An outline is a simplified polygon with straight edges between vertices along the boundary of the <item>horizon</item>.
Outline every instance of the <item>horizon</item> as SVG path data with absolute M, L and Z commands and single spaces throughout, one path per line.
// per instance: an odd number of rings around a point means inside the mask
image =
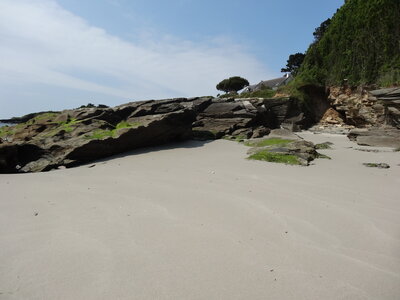
M 131 101 L 154 99 L 215 95 L 219 93 L 215 87 L 219 81 L 232 76 L 242 76 L 249 80 L 250 84 L 282 76 L 280 69 L 285 66 L 289 55 L 298 52 L 305 52 L 313 39 L 312 31 L 333 14 L 345 1 L 339 0 L 322 3 L 316 0 L 299 3 L 293 0 L 283 3 L 275 1 L 219 1 L 215 3 L 210 1 L 174 0 L 167 3 L 160 1 L 137 1 L 133 3 L 123 0 L 86 1 L 82 3 L 77 0 L 3 0 L 0 4 L 0 37 L 2 41 L 0 49 L 4 62 L 0 67 L 0 99 L 2 107 L 0 120 L 39 111 L 68 109 L 91 103 L 113 106 Z

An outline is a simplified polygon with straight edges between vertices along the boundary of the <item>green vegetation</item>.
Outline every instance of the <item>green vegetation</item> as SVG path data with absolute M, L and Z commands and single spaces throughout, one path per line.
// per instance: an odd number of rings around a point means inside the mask
M 107 137 L 113 137 L 115 134 L 115 129 L 113 130 L 109 130 L 97 129 L 99 130 L 95 130 L 92 134 L 85 136 L 85 138 L 90 139 L 103 139 Z
M 114 129 L 100 129 L 96 130 L 92 133 L 90 135 L 86 135 L 85 138 L 90 139 L 103 139 L 109 137 L 115 137 L 118 131 L 118 130 L 128 128 L 134 128 L 138 127 L 142 125 L 141 123 L 137 122 L 130 123 L 125 121 L 122 121 L 116 125 Z
M 74 118 L 72 118 L 65 121 L 60 121 L 56 122 L 57 121 L 49 122 L 57 126 L 56 127 L 52 129 L 47 131 L 44 133 L 44 137 L 50 137 L 55 135 L 63 131 L 67 133 L 68 133 L 72 132 L 75 128 L 75 124 L 76 125 L 83 121 L 82 120 L 78 120 Z
M 68 120 L 64 122 L 60 122 L 59 125 L 60 125 L 59 130 L 63 130 L 68 133 L 73 131 L 74 127 L 73 126 L 81 122 L 76 119 L 72 118 L 74 119 L 68 119 Z
M 305 56 L 305 54 L 301 53 L 297 53 L 289 56 L 286 67 L 281 69 L 281 72 L 288 72 L 292 75 L 295 76 L 304 60 Z
M 287 154 L 283 154 L 270 152 L 267 150 L 262 150 L 258 152 L 249 156 L 248 159 L 254 160 L 269 161 L 267 162 L 283 163 L 293 165 L 301 165 L 301 164 L 299 160 L 295 155 Z
M 270 139 L 257 140 L 253 140 L 247 141 L 244 143 L 246 146 L 255 147 L 260 147 L 278 145 L 285 145 L 291 142 L 293 142 L 293 140 L 277 138 L 268 138 Z
M 13 128 L 14 130 L 15 128 L 15 126 L 4 126 L 0 127 L 0 138 L 3 138 L 11 135 L 14 134 Z
M 331 145 L 333 144 L 329 142 L 325 142 L 325 143 L 316 144 L 315 147 L 317 150 L 324 149 L 332 149 Z
M 324 21 L 314 33 L 315 41 L 310 45 L 296 79 L 302 82 L 323 85 L 340 85 L 346 79 L 349 85 L 353 85 L 377 83 L 382 86 L 400 85 L 400 0 L 348 0 L 334 15 L 331 20 Z
M 53 112 L 49 113 L 46 113 L 40 114 L 26 122 L 26 124 L 32 124 L 38 121 L 46 120 L 50 121 L 52 120 L 60 114 L 58 113 Z
M 384 163 L 363 163 L 364 166 L 369 167 L 377 168 L 382 169 L 387 169 L 391 167 L 388 164 Z
M 249 85 L 249 84 L 248 80 L 238 76 L 234 76 L 227 79 L 222 80 L 221 82 L 217 84 L 216 89 L 227 93 L 230 92 L 236 92 L 244 88 L 244 87 Z
M 246 92 L 242 93 L 237 97 L 244 98 L 272 98 L 276 93 L 277 92 L 269 88 L 266 87 L 262 89 L 257 91 L 251 92 Z
M 318 153 L 318 157 L 316 158 L 327 159 L 331 160 L 331 157 L 328 156 L 324 154 Z
M 363 165 L 367 166 L 368 167 L 378 167 L 378 164 L 376 163 L 364 163 Z

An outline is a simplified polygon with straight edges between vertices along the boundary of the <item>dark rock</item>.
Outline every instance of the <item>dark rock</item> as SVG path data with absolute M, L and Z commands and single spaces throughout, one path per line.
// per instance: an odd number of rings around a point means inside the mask
M 252 120 L 244 118 L 225 118 L 221 119 L 208 117 L 206 118 L 202 118 L 193 123 L 193 137 L 197 139 L 205 139 L 207 136 L 213 139 L 217 139 L 223 137 L 224 135 L 228 135 L 238 129 L 245 128 L 249 126 Z
M 269 134 L 270 134 L 271 130 L 270 129 L 263 126 L 262 126 L 255 128 L 252 133 L 251 138 L 261 138 Z
M 234 137 L 241 137 L 245 139 L 246 139 L 250 138 L 253 134 L 253 130 L 250 128 L 244 128 L 236 130 L 230 134 Z
M 4 144 L 0 146 L 0 173 L 14 173 L 18 171 L 17 166 L 23 166 L 27 164 L 31 161 L 37 160 L 43 155 L 44 151 L 39 147 L 35 145 L 29 144 Z
M 55 111 L 42 111 L 44 112 L 39 112 L 27 114 L 21 117 L 15 117 L 8 119 L 1 119 L 0 122 L 3 123 L 14 124 L 18 124 L 27 122 L 32 119 L 39 115 L 48 114 L 50 114 L 59 113 Z
M 205 109 L 202 114 L 205 116 L 210 117 L 221 118 L 228 117 L 232 117 L 234 111 L 242 110 L 243 106 L 240 102 L 221 102 L 223 103 L 214 102 Z

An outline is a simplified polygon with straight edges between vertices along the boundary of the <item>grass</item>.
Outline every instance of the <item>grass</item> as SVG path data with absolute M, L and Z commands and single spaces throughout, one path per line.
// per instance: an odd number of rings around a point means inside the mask
M 140 122 L 135 122 L 131 123 L 124 121 L 122 121 L 116 125 L 114 129 L 104 129 L 106 130 L 100 129 L 96 130 L 90 135 L 86 135 L 85 138 L 90 139 L 103 139 L 109 137 L 115 137 L 117 133 L 118 130 L 128 128 L 134 128 L 138 127 L 142 125 Z
M 69 119 L 66 121 L 61 121 L 57 122 L 53 120 L 60 113 L 43 113 L 30 120 L 25 123 L 21 123 L 14 126 L 6 126 L 0 127 L 0 137 L 3 138 L 14 134 L 18 130 L 22 129 L 26 126 L 34 125 L 38 120 L 48 120 L 50 124 L 57 125 L 50 130 L 43 131 L 43 137 L 51 137 L 63 131 L 67 133 L 71 132 L 77 127 L 75 126 L 85 120 L 78 120 L 74 118 Z M 108 130 L 104 130 L 100 129 L 96 130 L 90 135 L 85 136 L 85 138 L 94 139 L 102 139 L 106 137 L 111 137 L 115 136 L 118 130 L 126 128 L 132 128 L 139 127 L 142 123 L 136 122 L 129 123 L 125 121 L 121 121 L 112 129 Z
M 24 123 L 19 124 L 16 126 L 20 125 L 21 126 L 32 125 L 36 123 L 38 121 L 47 120 L 51 122 L 53 121 L 55 117 L 59 115 L 61 113 L 45 113 L 38 115 Z
M 258 141 L 254 140 L 250 141 L 246 141 L 244 144 L 247 146 L 254 147 L 260 147 L 278 145 L 285 145 L 291 142 L 293 142 L 293 140 L 277 138 L 268 138 L 270 139 L 265 139 Z
M 96 130 L 90 135 L 85 136 L 85 138 L 90 139 L 103 139 L 107 137 L 113 137 L 115 134 L 115 129 L 113 130 L 105 130 L 99 129 L 97 130 Z
M 270 152 L 267 150 L 262 150 L 258 152 L 249 156 L 248 159 L 255 160 L 265 161 L 269 162 L 282 163 L 292 165 L 301 165 L 301 164 L 298 159 L 295 155 L 287 154 L 283 154 Z
M 241 93 L 237 98 L 271 98 L 276 95 L 276 91 L 268 88 L 264 88 L 266 89 L 257 90 L 259 91 Z
M 57 127 L 49 131 L 46 131 L 44 136 L 46 137 L 50 137 L 55 135 L 62 131 L 69 133 L 73 131 L 75 128 L 73 127 L 83 121 L 82 120 L 78 120 L 74 118 L 70 119 L 66 120 L 68 121 L 52 122 L 50 123 L 58 125 L 57 126 Z
M 64 130 L 66 132 L 72 132 L 74 128 L 71 126 L 73 126 L 81 122 L 75 119 L 70 119 L 64 122 L 60 122 L 60 130 Z
M 0 127 L 0 137 L 5 137 L 13 134 L 14 132 L 13 130 L 14 126 L 6 126 L 8 125 Z

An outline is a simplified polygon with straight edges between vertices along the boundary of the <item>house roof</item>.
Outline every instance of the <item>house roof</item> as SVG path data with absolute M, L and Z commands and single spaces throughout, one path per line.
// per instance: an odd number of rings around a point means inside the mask
M 244 90 L 247 91 L 255 91 L 259 90 L 263 88 L 274 88 L 287 84 L 292 78 L 292 76 L 290 74 L 289 76 L 285 75 L 285 76 L 269 80 L 261 81 L 260 83 L 252 85 L 250 85 Z

